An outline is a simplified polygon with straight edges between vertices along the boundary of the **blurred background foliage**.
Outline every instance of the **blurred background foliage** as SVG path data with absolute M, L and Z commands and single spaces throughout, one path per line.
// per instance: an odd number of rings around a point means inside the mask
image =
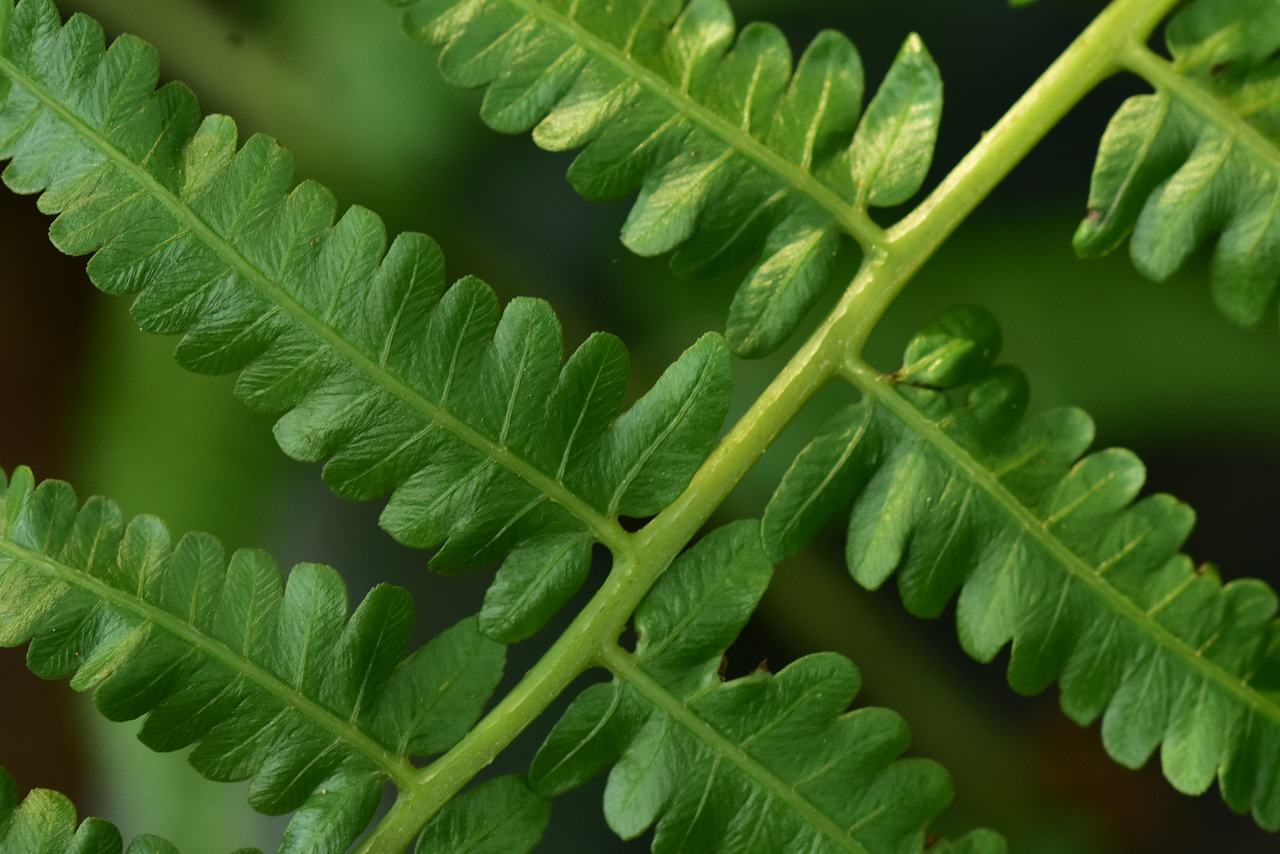
M 618 333 L 632 349 L 638 391 L 704 329 L 720 327 L 736 278 L 690 284 L 672 277 L 663 259 L 634 259 L 616 239 L 627 205 L 579 200 L 562 177 L 570 157 L 539 152 L 526 137 L 499 137 L 477 120 L 478 93 L 450 90 L 438 80 L 432 53 L 400 36 L 396 11 L 370 0 L 62 0 L 63 12 L 87 11 L 113 35 L 131 31 L 158 46 L 165 77 L 189 83 L 208 111 L 232 114 L 244 131 L 275 135 L 295 154 L 299 172 L 382 214 L 391 230 L 424 230 L 443 245 L 452 276 L 477 273 L 502 295 L 531 294 L 549 299 L 562 319 L 569 349 L 595 328 Z M 1111 110 L 1140 84 L 1118 79 L 1095 93 L 1026 161 L 924 270 L 891 310 L 870 345 L 872 361 L 889 368 L 911 330 L 949 304 L 972 301 L 991 309 L 1005 326 L 1005 359 L 1029 373 L 1036 407 L 1083 406 L 1098 422 L 1099 443 L 1131 446 L 1149 465 L 1151 491 L 1169 491 L 1196 507 L 1201 520 L 1188 551 L 1220 565 L 1227 577 L 1252 575 L 1280 581 L 1273 539 L 1280 460 L 1280 346 L 1274 315 L 1257 330 L 1240 330 L 1218 316 L 1210 301 L 1202 259 L 1177 279 L 1157 285 L 1138 278 L 1124 257 L 1077 262 L 1068 241 L 1083 207 L 1094 149 Z M 328 562 L 344 572 L 355 600 L 380 579 L 415 590 L 423 639 L 478 606 L 484 579 L 428 579 L 424 556 L 398 547 L 376 528 L 377 507 L 341 503 L 320 486 L 317 469 L 288 462 L 271 444 L 270 419 L 249 412 L 231 398 L 229 378 L 191 377 L 171 363 L 172 341 L 137 334 L 123 302 L 106 299 L 86 285 L 81 260 L 61 258 L 42 237 L 47 224 L 29 200 L 5 195 L 0 201 L 0 313 L 4 321 L 0 465 L 31 464 L 40 477 L 66 477 L 84 494 L 111 495 L 131 513 L 158 512 L 175 531 L 212 530 L 230 547 L 265 546 L 287 566 L 302 559 Z M 940 828 L 996 827 L 1022 852 L 1274 851 L 1275 840 L 1229 812 L 1215 793 L 1193 800 L 1173 793 L 1153 763 L 1138 773 L 1121 769 L 1103 755 L 1096 726 L 1081 730 L 1058 713 L 1053 689 L 1038 698 L 1016 698 L 1004 683 L 1002 664 L 978 666 L 959 653 L 950 616 L 925 624 L 905 616 L 892 589 L 871 594 L 856 589 L 841 567 L 841 532 L 836 525 L 815 547 L 782 567 L 758 617 L 729 660 L 730 675 L 751 671 L 765 658 L 773 670 L 814 649 L 836 649 L 852 657 L 866 676 L 862 701 L 888 705 L 907 717 L 919 753 L 940 760 L 955 777 L 958 796 Z M 105 724 L 62 685 L 44 685 L 23 670 L 20 649 L 0 655 L 0 760 L 23 786 L 59 787 L 84 810 L 116 819 L 128 835 L 156 831 L 196 854 L 252 844 L 274 849 L 282 823 L 251 814 L 241 788 L 206 783 L 180 761 L 147 753 L 132 737 L 137 725 Z M 1100 0 L 1048 0 L 1014 11 L 1001 0 L 852 0 L 733 0 L 739 20 L 770 19 L 787 32 L 797 53 L 822 27 L 840 28 L 857 42 L 873 86 L 910 30 L 920 32 L 942 69 L 948 97 L 933 181 L 950 168 L 1102 6 Z M 779 474 L 825 412 L 849 399 L 849 391 L 833 387 L 807 409 L 729 501 L 725 515 L 758 514 Z M 598 784 L 557 803 L 546 851 L 629 851 L 602 824 Z M 744 408 L 782 362 L 737 363 L 739 409 Z M 552 716 L 500 760 L 510 769 L 527 762 Z M 511 652 L 513 681 L 545 646 L 545 633 Z

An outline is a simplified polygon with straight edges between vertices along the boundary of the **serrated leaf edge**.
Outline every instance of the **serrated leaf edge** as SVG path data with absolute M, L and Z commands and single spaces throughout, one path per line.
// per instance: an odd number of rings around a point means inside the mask
M 632 654 L 615 645 L 605 649 L 600 660 L 617 679 L 636 690 L 672 719 L 737 767 L 771 794 L 801 815 L 827 838 L 852 854 L 871 854 L 850 835 L 857 827 L 843 829 L 770 770 L 688 708 L 686 704 L 677 699 L 656 679 L 644 672 Z
M 1084 584 L 1103 604 L 1134 625 L 1146 636 L 1251 710 L 1260 713 L 1280 726 L 1280 706 L 1197 652 L 1153 617 L 1163 603 L 1155 603 L 1150 611 L 1144 611 L 1114 589 L 1068 547 L 1049 532 L 1046 520 L 1041 520 L 962 447 L 893 390 L 880 373 L 867 364 L 850 359 L 844 367 L 843 376 L 868 398 L 891 412 L 969 478 L 972 485 L 986 493 L 1018 523 L 1024 533 L 1045 549 L 1070 577 Z
M 415 769 L 407 759 L 392 752 L 348 721 L 340 717 L 249 659 L 166 611 L 84 572 L 16 544 L 6 537 L 0 537 L 0 554 L 27 565 L 39 567 L 67 585 L 87 592 L 98 599 L 133 614 L 180 639 L 199 653 L 226 666 L 263 690 L 299 712 L 354 748 L 384 771 L 400 787 L 412 785 Z M 0 510 L 5 499 L 0 499 Z
M 230 267 L 306 328 L 322 342 L 381 387 L 531 485 L 563 507 L 580 521 L 604 544 L 616 551 L 626 548 L 628 535 L 617 522 L 600 514 L 578 495 L 426 398 L 394 374 L 363 354 L 330 325 L 295 299 L 240 253 L 179 198 L 119 149 L 0 53 L 0 72 L 27 91 L 141 186 L 152 197 L 159 200 L 201 240 L 216 251 Z M 125 34 L 122 39 L 135 39 Z
M 728 144 L 732 149 L 802 193 L 830 214 L 848 234 L 865 247 L 875 247 L 884 244 L 885 232 L 862 208 L 851 205 L 800 165 L 791 162 L 739 127 L 700 104 L 685 91 L 675 89 L 672 84 L 573 20 L 532 0 L 502 0 L 568 37 L 582 48 L 612 65 L 626 76 L 697 125 Z

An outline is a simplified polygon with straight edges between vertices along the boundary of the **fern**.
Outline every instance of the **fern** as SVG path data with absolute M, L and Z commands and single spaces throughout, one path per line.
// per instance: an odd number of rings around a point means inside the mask
M 908 37 L 877 95 L 862 113 L 863 69 L 857 50 L 843 35 L 827 30 L 813 41 L 794 68 L 786 38 L 773 26 L 754 24 L 735 35 L 732 13 L 721 0 L 619 4 L 512 2 L 432 2 L 407 2 L 406 29 L 429 42 L 443 44 L 440 63 L 444 77 L 461 86 L 489 85 L 480 114 L 492 128 L 512 133 L 534 128 L 534 141 L 552 151 L 586 146 L 569 171 L 570 182 L 588 198 L 610 198 L 641 190 L 621 234 L 624 244 L 641 255 L 659 254 L 680 247 L 672 262 L 680 273 L 700 276 L 756 258 L 730 309 L 726 335 L 738 355 L 761 356 L 781 346 L 828 284 L 841 232 L 868 244 L 881 240 L 881 229 L 868 217 L 868 208 L 904 203 L 920 189 L 931 161 L 941 108 L 941 83 L 937 68 L 918 36 Z
M 422 235 L 402 235 L 387 249 L 383 226 L 371 212 L 353 207 L 334 223 L 334 198 L 314 182 L 290 190 L 289 156 L 266 137 L 254 137 L 237 150 L 235 126 L 220 116 L 200 121 L 193 96 L 177 85 L 152 92 L 158 72 L 154 55 L 144 44 L 125 38 L 101 55 L 101 30 L 82 16 L 61 28 L 50 4 L 19 5 L 12 24 L 15 58 L 46 39 L 53 45 L 47 62 L 9 71 L 17 83 L 0 115 L 9 184 L 20 191 L 42 191 L 41 209 L 59 213 L 50 237 L 68 253 L 96 252 L 89 273 L 104 291 L 134 295 L 133 314 L 146 330 L 181 335 L 175 356 L 189 369 L 207 372 L 242 370 L 236 392 L 254 408 L 289 411 L 274 428 L 280 447 L 299 460 L 325 460 L 325 480 L 341 495 L 366 499 L 394 490 L 383 525 L 402 541 L 422 548 L 444 544 L 433 560 L 438 567 L 459 570 L 482 565 L 533 536 L 579 530 L 611 543 L 622 533 L 612 517 L 650 515 L 677 495 L 710 446 L 727 405 L 728 358 L 714 335 L 699 341 L 625 416 L 615 419 L 628 374 L 626 353 L 616 339 L 601 334 L 584 342 L 562 371 L 559 326 L 546 303 L 520 299 L 500 313 L 493 292 L 473 278 L 446 290 L 439 248 Z M 61 76 L 88 73 L 113 92 L 114 114 L 98 115 L 92 89 L 64 104 L 54 100 Z M 51 151 L 79 160 L 77 175 L 55 177 Z
M 884 709 L 863 709 L 843 715 L 859 686 L 857 671 L 841 656 L 821 653 L 798 660 L 775 676 L 762 672 L 725 683 L 718 673 L 724 652 L 756 605 L 772 573 L 754 522 L 742 522 L 713 532 L 678 560 L 635 611 L 637 641 L 634 653 L 612 648 L 604 659 L 616 677 L 611 685 L 595 685 L 582 693 L 554 729 L 532 765 L 534 789 L 553 797 L 575 786 L 607 765 L 614 765 L 605 794 L 605 812 L 611 826 L 624 838 L 635 837 L 657 822 L 653 851 L 919 850 L 925 823 L 950 799 L 949 782 L 938 766 L 917 760 L 893 761 L 908 741 L 902 720 Z M 976 850 L 1004 850 L 999 838 L 980 832 L 960 843 Z M 679 777 L 667 773 L 673 767 L 688 769 Z
M 34 790 L 19 802 L 16 785 L 7 773 L 0 769 L 0 842 L 10 850 L 30 852 L 34 854 L 59 854 L 70 851 L 100 851 L 115 854 L 126 850 L 131 854 L 168 854 L 176 849 L 167 842 L 156 837 L 139 837 L 125 850 L 118 828 L 100 819 L 89 819 L 77 826 L 74 806 L 68 799 L 58 793 L 47 790 Z
M 125 521 L 117 506 L 19 468 L 0 484 L 0 645 L 27 645 L 31 670 L 92 692 L 100 713 L 116 721 L 146 716 L 138 737 L 158 752 L 191 746 L 190 763 L 211 780 L 250 780 L 249 804 L 266 814 L 291 814 L 281 851 L 530 851 L 539 843 L 555 798 L 606 772 L 604 817 L 624 840 L 651 833 L 654 851 L 1002 852 L 1004 840 L 984 829 L 945 842 L 928 831 L 952 796 L 941 766 L 909 755 L 906 721 L 884 708 L 849 708 L 862 683 L 854 664 L 833 652 L 804 656 L 781 670 L 725 679 L 726 656 L 781 563 L 848 507 L 848 568 L 862 586 L 879 587 L 895 572 L 908 611 L 933 618 L 956 596 L 961 646 L 985 662 L 1010 643 L 1009 683 L 1027 694 L 1059 682 L 1063 710 L 1081 724 L 1101 717 L 1103 744 L 1122 765 L 1141 766 L 1158 747 L 1173 787 L 1200 794 L 1217 778 L 1228 805 L 1280 829 L 1280 634 L 1275 593 L 1260 581 L 1229 582 L 1180 553 L 1193 513 L 1170 496 L 1141 497 L 1143 465 L 1126 450 L 1092 452 L 1093 422 L 1073 408 L 1028 414 L 1028 381 L 999 363 L 1000 328 L 982 309 L 944 312 L 909 341 L 900 369 L 881 373 L 862 357 L 863 344 L 888 305 L 963 219 L 1080 99 L 1115 72 L 1136 71 L 1157 89 L 1124 104 L 1104 137 L 1078 248 L 1087 255 L 1114 248 L 1131 230 L 1139 269 L 1163 277 L 1216 232 L 1215 295 L 1230 316 L 1249 323 L 1262 313 L 1279 274 L 1273 212 L 1280 182 L 1272 105 L 1280 24 L 1271 2 L 1196 0 L 1173 14 L 1174 0 L 1115 0 L 951 173 L 896 224 L 880 225 L 871 211 L 905 205 L 924 188 L 941 119 L 941 74 L 918 36 L 909 36 L 864 108 L 862 59 L 844 35 L 821 32 L 795 62 L 780 29 L 760 23 L 738 29 L 723 0 L 418 0 L 404 3 L 409 34 L 438 46 L 446 79 L 487 88 L 480 113 L 490 125 L 556 150 L 581 148 L 568 177 L 589 198 L 637 194 L 622 241 L 644 256 L 672 251 L 675 270 L 694 277 L 746 269 L 721 335 L 703 335 L 628 407 L 629 355 L 619 339 L 596 332 L 565 357 L 560 321 L 545 301 L 519 297 L 502 306 L 490 287 L 470 276 L 448 285 L 440 247 L 419 233 L 388 238 L 382 219 L 307 180 L 295 186 L 290 155 L 264 135 L 241 142 L 230 118 L 201 115 L 193 95 L 178 83 L 159 87 L 156 53 L 132 36 L 105 46 L 101 27 L 81 14 L 64 23 L 50 0 L 0 0 L 0 154 L 11 189 L 36 195 L 58 249 L 83 256 L 97 288 L 129 297 L 141 329 L 179 336 L 175 358 L 193 372 L 238 372 L 235 393 L 251 407 L 278 414 L 274 438 L 290 457 L 317 463 L 336 494 L 360 500 L 389 495 L 380 524 L 446 574 L 498 568 L 480 609 L 406 657 L 413 607 L 407 592 L 380 584 L 349 614 L 345 586 L 332 568 L 303 563 L 283 578 L 272 558 L 192 533 L 175 542 L 154 516 Z M 123 850 L 120 832 L 41 789 L 19 801 L 14 781 L 0 774 L 0 847 L 18 850 Z M 812 395 L 832 383 L 856 392 L 797 456 L 758 521 L 708 526 L 717 510 Z M 861 248 L 858 276 L 746 412 L 721 434 L 730 407 L 732 360 L 781 348 L 827 288 L 846 237 Z M 507 648 L 544 630 L 607 556 L 608 572 L 511 691 L 495 700 Z M 525 773 L 484 775 L 486 767 L 589 670 L 605 671 L 570 702 Z M 1165 17 L 1170 59 L 1147 47 Z M 397 799 L 385 817 L 372 821 L 386 787 Z M 174 850 L 144 835 L 128 851 Z
M 1125 766 L 1140 767 L 1161 744 L 1164 773 L 1180 791 L 1201 794 L 1221 768 L 1223 795 L 1236 810 L 1252 810 L 1264 826 L 1280 827 L 1280 803 L 1271 772 L 1257 767 L 1258 754 L 1280 734 L 1277 595 L 1264 583 L 1245 579 L 1222 586 L 1213 567 L 1197 567 L 1177 552 L 1194 522 L 1190 509 L 1164 494 L 1132 503 L 1145 479 L 1141 463 L 1129 452 L 1112 448 L 1079 458 L 1094 436 L 1091 420 L 1078 410 L 1058 408 L 1026 421 L 1027 381 L 1012 368 L 993 367 L 1000 332 L 989 316 L 968 308 L 940 316 L 909 343 L 902 368 L 885 379 L 852 365 L 846 375 L 865 395 L 859 403 L 842 410 L 798 458 L 781 483 L 764 516 L 764 543 L 773 558 L 782 558 L 846 502 L 855 503 L 848 524 L 847 564 L 857 581 L 874 589 L 896 570 L 904 602 L 911 613 L 934 618 L 959 588 L 957 618 L 961 643 L 972 656 L 987 662 L 1012 640 L 1009 681 L 1016 690 L 1035 694 L 1060 676 L 1062 709 L 1084 724 L 1105 713 L 1101 734 L 1108 751 Z M 960 406 L 948 395 L 957 389 L 966 395 Z
M 1131 254 L 1140 271 L 1159 280 L 1171 275 L 1210 235 L 1219 234 L 1212 261 L 1213 297 L 1223 314 L 1244 325 L 1261 319 L 1280 275 L 1280 115 L 1276 108 L 1280 69 L 1280 10 L 1265 0 L 1199 0 L 1177 14 L 1165 32 L 1172 61 L 1136 45 L 1125 60 L 1158 88 L 1155 94 L 1132 97 L 1116 113 L 1102 141 L 1089 198 L 1089 214 L 1076 233 L 1075 245 L 1083 255 L 1109 252 L 1132 231 Z
M 19 470 L 3 491 L 3 645 L 29 643 L 28 664 L 45 679 L 70 676 L 74 688 L 93 691 L 98 710 L 110 720 L 127 720 L 148 714 L 138 738 L 154 750 L 169 751 L 196 744 L 189 761 L 203 774 L 214 780 L 251 779 L 250 803 L 268 815 L 297 811 L 285 834 L 284 851 L 344 850 L 364 828 L 380 800 L 383 780 L 405 785 L 414 771 L 408 757 L 437 754 L 453 746 L 479 717 L 503 670 L 504 647 L 480 635 L 473 620 L 463 622 L 402 662 L 412 619 L 412 604 L 404 591 L 384 585 L 374 589 L 347 621 L 346 589 L 332 569 L 314 564 L 295 567 L 284 586 L 277 566 L 261 552 L 239 551 L 228 562 L 217 541 L 191 534 L 174 545 L 158 520 L 142 516 L 126 524 L 114 504 L 93 498 L 81 508 L 67 485 L 49 481 L 35 489 L 29 470 Z

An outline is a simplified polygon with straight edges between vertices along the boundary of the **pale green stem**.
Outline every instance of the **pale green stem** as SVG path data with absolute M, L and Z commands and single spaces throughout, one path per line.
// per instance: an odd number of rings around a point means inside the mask
M 918 207 L 888 231 L 888 252 L 895 265 L 902 267 L 896 286 L 903 285 L 1007 175 L 1079 101 L 1105 79 L 1125 69 L 1127 59 L 1135 47 L 1144 44 L 1159 23 L 1181 0 L 1114 0 L 1062 54 Z M 858 354 L 862 341 L 854 341 L 848 352 Z
M 394 806 L 357 849 L 358 854 L 379 854 L 401 851 L 408 847 L 426 823 L 477 774 L 490 764 L 583 671 L 596 664 L 602 649 L 612 641 L 643 595 L 626 572 L 626 562 L 622 560 L 569 627 L 509 694 L 500 702 L 443 757 L 420 771 L 411 785 L 402 789 Z
M 844 369 L 849 354 L 858 354 L 870 330 L 906 282 L 973 210 L 1075 104 L 1102 81 L 1122 69 L 1125 53 L 1144 41 L 1178 0 L 1117 0 L 1098 17 L 914 212 L 888 231 L 887 244 L 873 242 L 860 271 L 832 313 L 717 446 L 680 497 L 626 542 L 614 544 L 615 566 L 608 579 L 576 619 L 519 684 L 459 744 L 425 770 L 359 848 L 362 854 L 402 850 L 439 809 L 518 735 L 585 669 L 601 664 L 642 598 L 796 413 L 818 389 Z
M 737 481 L 813 393 L 841 369 L 839 353 L 826 354 L 814 350 L 826 336 L 815 334 L 725 437 L 679 500 L 614 553 L 615 567 L 593 598 L 521 682 L 447 754 L 422 771 L 413 785 L 402 791 L 395 805 L 357 850 L 362 854 L 402 850 L 441 807 L 515 739 L 583 670 L 602 664 L 602 655 L 613 645 L 642 598 Z M 879 290 L 856 285 L 874 279 L 874 264 L 868 263 L 840 304 L 845 311 L 855 311 Z M 710 484 L 700 497 L 693 484 Z M 829 329 L 840 311 L 822 329 Z

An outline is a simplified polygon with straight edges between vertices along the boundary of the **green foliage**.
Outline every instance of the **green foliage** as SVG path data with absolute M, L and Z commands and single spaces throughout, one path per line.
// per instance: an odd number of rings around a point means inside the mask
M 1242 580 L 1223 585 L 1213 567 L 1197 567 L 1178 551 L 1194 523 L 1193 511 L 1165 494 L 1134 501 L 1145 479 L 1142 465 L 1130 452 L 1111 448 L 1079 458 L 1094 436 L 1091 419 L 1076 409 L 1053 409 L 1027 419 L 1027 380 L 1015 369 L 994 365 L 999 340 L 994 321 L 975 309 L 959 309 L 937 319 L 909 343 L 903 367 L 889 379 L 858 377 L 863 400 L 840 411 L 798 458 L 783 479 L 764 516 L 763 543 L 775 560 L 792 552 L 824 521 L 852 500 L 847 549 L 849 570 L 864 587 L 877 588 L 895 571 L 906 608 L 919 616 L 936 617 L 957 589 L 960 644 L 974 657 L 987 662 L 1012 640 L 1009 681 L 1016 690 L 1033 694 L 1060 678 L 1062 707 L 1073 719 L 1086 724 L 1105 713 L 1101 735 L 1108 752 L 1124 765 L 1139 767 L 1159 745 L 1166 777 L 1182 792 L 1206 791 L 1220 768 L 1222 792 L 1234 809 L 1252 810 L 1264 827 L 1280 828 L 1280 794 L 1258 766 L 1258 755 L 1280 737 L 1280 626 L 1275 593 L 1261 581 Z
M 501 310 L 490 288 L 470 277 L 446 289 L 441 252 L 425 235 L 402 234 L 388 246 L 382 223 L 369 211 L 351 207 L 336 223 L 333 195 L 312 181 L 291 189 L 291 160 L 273 141 L 258 135 L 237 149 L 235 124 L 217 115 L 201 121 L 190 91 L 174 84 L 153 92 L 158 72 L 154 52 L 136 39 L 122 38 L 103 54 L 101 29 L 81 15 L 63 27 L 47 2 L 18 5 L 9 27 L 11 88 L 0 109 L 0 155 L 12 158 L 4 179 L 19 192 L 41 192 L 41 210 L 59 215 L 50 232 L 57 247 L 73 255 L 94 252 L 89 275 L 106 292 L 134 295 L 133 313 L 143 330 L 181 335 L 175 355 L 184 366 L 202 372 L 241 371 L 236 393 L 254 408 L 287 412 L 275 426 L 278 444 L 296 460 L 327 461 L 324 478 L 339 495 L 367 499 L 394 490 L 381 521 L 396 538 L 415 547 L 441 546 L 433 565 L 452 572 L 480 567 L 530 539 L 556 532 L 617 536 L 612 517 L 652 515 L 681 492 L 714 440 L 727 405 L 729 357 L 713 334 L 696 343 L 624 416 L 617 417 L 628 375 L 626 351 L 606 334 L 588 338 L 564 365 L 559 324 L 546 303 L 521 298 Z M 62 101 L 57 80 L 80 76 L 94 82 Z M 61 168 L 64 158 L 77 163 L 70 175 Z
M 138 738 L 153 750 L 169 751 L 195 744 L 189 760 L 198 771 L 216 781 L 251 779 L 250 803 L 268 815 L 297 811 L 286 833 L 284 851 L 343 851 L 365 827 L 380 801 L 383 780 L 404 781 L 412 770 L 407 758 L 441 753 L 458 741 L 479 717 L 503 670 L 504 647 L 480 635 L 473 620 L 465 620 L 403 661 L 412 619 L 412 604 L 404 590 L 384 585 L 375 588 L 348 618 L 345 586 L 331 568 L 315 565 L 296 566 L 285 585 L 275 564 L 262 552 L 240 551 L 227 560 L 219 544 L 209 536 L 189 535 L 173 545 L 164 526 L 151 516 L 125 522 L 112 503 L 92 498 L 80 509 L 70 488 L 56 481 L 34 486 L 30 472 L 21 468 L 3 488 L 3 537 L 0 549 L 0 645 L 29 644 L 28 666 L 44 678 L 67 678 L 77 690 L 93 690 L 96 707 L 110 720 L 128 720 L 147 714 Z
M 566 712 L 534 761 L 531 780 L 535 789 L 551 797 L 575 787 L 607 765 L 613 765 L 605 795 L 605 816 L 622 838 L 634 838 L 656 823 L 654 852 L 721 850 L 740 852 L 920 850 L 927 823 L 950 801 L 950 781 L 940 767 L 928 761 L 897 758 L 909 743 L 904 721 L 888 710 L 869 708 L 845 713 L 861 682 L 851 662 L 832 653 L 798 659 L 775 676 L 762 671 L 726 683 L 721 673 L 723 655 L 756 606 L 772 574 L 755 522 L 740 522 L 710 533 L 678 560 L 641 603 L 634 616 L 637 641 L 634 653 L 615 651 L 609 662 L 615 681 L 586 689 Z M 985 835 L 979 851 L 1004 851 L 1003 840 Z
M 1280 102 L 1280 8 L 1267 0 L 1197 0 L 1172 19 L 1165 33 L 1173 65 L 1152 65 L 1157 93 L 1130 98 L 1115 115 L 1102 141 L 1089 198 L 1089 214 L 1076 233 L 1075 245 L 1083 255 L 1109 252 L 1132 232 L 1131 253 L 1138 270 L 1158 280 L 1173 274 L 1203 242 L 1217 235 L 1212 261 L 1213 297 L 1222 312 L 1240 324 L 1254 324 L 1261 318 L 1276 289 L 1280 271 Z
M 125 850 L 118 828 L 100 819 L 90 818 L 77 826 L 75 808 L 66 797 L 48 790 L 33 790 L 19 802 L 16 784 L 7 773 L 0 769 L 0 843 L 5 850 L 26 852 L 30 854 L 80 854 L 84 852 L 100 852 L 104 854 L 170 854 L 176 850 L 170 843 L 153 836 L 140 836 Z
M 509 776 L 490 780 L 464 793 L 445 807 L 426 827 L 417 844 L 417 851 L 428 854 L 508 854 L 514 851 L 529 851 L 538 842 L 549 817 L 550 808 L 548 802 L 534 795 L 521 779 Z
M 187 88 L 158 82 L 155 52 L 131 36 L 105 47 L 101 27 L 83 15 L 64 22 L 50 0 L 0 0 L 0 153 L 8 187 L 36 195 L 58 249 L 90 257 L 89 278 L 106 293 L 128 295 L 143 330 L 179 336 L 176 359 L 198 373 L 239 372 L 235 392 L 251 407 L 280 414 L 274 437 L 290 457 L 318 463 L 337 494 L 361 500 L 391 494 L 380 524 L 447 574 L 500 565 L 480 609 L 406 657 L 413 607 L 407 592 L 380 584 L 351 613 L 337 572 L 311 563 L 283 575 L 262 551 L 225 552 L 209 535 L 171 536 L 155 517 L 125 520 L 116 505 L 18 469 L 0 484 L 0 645 L 27 645 L 31 670 L 89 691 L 107 719 L 145 718 L 138 737 L 158 752 L 191 746 L 190 763 L 213 780 L 250 780 L 249 803 L 266 814 L 291 813 L 281 851 L 526 852 L 540 842 L 554 799 L 606 771 L 604 817 L 625 840 L 652 832 L 654 851 L 1001 852 L 1005 841 L 985 829 L 940 842 L 927 829 L 951 798 L 951 780 L 937 763 L 909 756 L 906 722 L 890 710 L 850 707 L 862 684 L 854 664 L 836 653 L 809 654 L 780 670 L 726 679 L 727 651 L 759 604 L 774 570 L 848 507 L 848 568 L 863 587 L 878 588 L 895 572 L 908 611 L 936 617 L 955 594 L 961 646 L 985 662 L 1010 643 L 1009 683 L 1023 693 L 1060 683 L 1063 710 L 1081 724 L 1101 717 L 1103 744 L 1122 765 L 1140 766 L 1159 746 L 1166 776 L 1179 791 L 1201 793 L 1217 778 L 1228 805 L 1280 829 L 1280 632 L 1275 594 L 1261 581 L 1228 582 L 1181 553 L 1194 514 L 1168 495 L 1141 497 L 1143 465 L 1127 450 L 1092 452 L 1093 422 L 1075 408 L 1030 413 L 1024 375 L 997 362 L 1002 334 L 991 315 L 970 306 L 943 313 L 908 341 L 900 369 L 882 374 L 862 359 L 862 346 L 883 311 L 919 267 L 1039 138 L 1109 73 L 1128 68 L 1157 88 L 1123 105 L 1104 138 L 1078 248 L 1087 255 L 1113 249 L 1130 231 L 1139 268 L 1162 277 L 1216 232 L 1215 294 L 1230 316 L 1254 321 L 1280 277 L 1280 171 L 1274 110 L 1280 19 L 1270 1 L 1195 0 L 1169 20 L 1167 59 L 1147 46 L 1175 0 L 1116 0 L 935 191 L 895 225 L 882 229 L 869 210 L 905 204 L 924 188 L 943 106 L 940 72 L 918 37 L 909 35 L 864 109 L 862 59 L 844 35 L 822 31 L 795 62 L 780 29 L 759 23 L 738 30 L 724 0 L 407 0 L 409 33 L 438 45 L 447 79 L 486 90 L 484 120 L 554 150 L 581 149 L 568 177 L 589 198 L 638 194 L 622 238 L 638 254 L 673 252 L 676 271 L 702 277 L 751 265 L 729 311 L 726 336 L 702 335 L 628 407 L 629 355 L 619 339 L 597 332 L 565 357 L 560 321 L 544 301 L 518 297 L 505 306 L 475 277 L 447 284 L 441 250 L 424 234 L 388 236 L 380 218 L 307 180 L 295 186 L 290 155 L 264 135 L 241 142 L 230 118 L 202 115 Z M 850 384 L 859 398 L 830 417 L 782 478 L 760 521 L 730 521 L 699 537 L 724 500 L 807 401 L 829 382 Z M 20 851 L 121 851 L 120 833 L 45 790 L 19 801 L 13 780 L 0 774 L 0 845 Z M 782 346 L 824 290 L 845 237 L 861 246 L 862 270 L 806 343 L 724 435 L 734 354 L 756 357 Z M 537 635 L 584 585 L 594 562 L 608 573 L 517 685 L 491 705 L 510 644 Z M 523 774 L 479 775 L 583 674 L 606 671 L 577 694 Z M 389 782 L 397 792 L 391 812 L 368 829 Z M 155 837 L 139 837 L 128 851 L 171 851 Z
M 652 3 L 478 2 L 471 0 L 391 0 L 407 7 L 405 29 L 430 43 L 443 45 L 439 64 L 446 79 L 463 86 L 489 85 L 480 114 L 491 127 L 509 133 L 531 129 L 538 146 L 557 151 L 584 148 L 568 172 L 571 183 L 588 198 L 612 198 L 640 190 L 622 233 L 623 243 L 642 256 L 679 249 L 672 262 L 681 275 L 702 276 L 753 261 L 730 309 L 726 336 L 737 355 L 762 356 L 780 346 L 828 285 L 840 233 L 847 232 L 866 242 L 879 233 L 866 208 L 901 204 L 919 191 L 931 161 L 942 103 L 940 73 L 917 36 L 909 36 L 876 96 L 862 113 L 863 67 L 856 49 L 843 35 L 827 30 L 814 39 L 794 67 L 787 40 L 775 26 L 754 23 L 735 34 L 732 14 L 724 0 L 666 0 Z

